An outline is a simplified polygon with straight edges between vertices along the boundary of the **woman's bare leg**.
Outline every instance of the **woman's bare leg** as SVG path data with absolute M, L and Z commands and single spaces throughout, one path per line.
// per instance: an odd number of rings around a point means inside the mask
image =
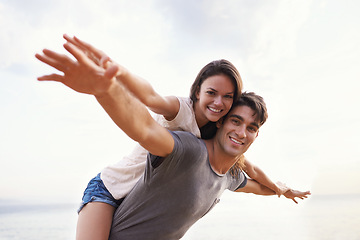
M 91 202 L 86 204 L 79 214 L 78 218 L 76 236 L 76 240 L 108 240 L 113 216 L 115 209 L 116 208 L 106 203 L 98 202 Z

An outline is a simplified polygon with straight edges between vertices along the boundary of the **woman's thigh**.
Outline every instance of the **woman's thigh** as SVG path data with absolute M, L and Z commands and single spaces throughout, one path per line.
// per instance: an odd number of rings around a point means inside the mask
M 90 202 L 86 204 L 80 212 L 78 218 L 76 237 L 77 240 L 108 240 L 113 216 L 115 209 L 116 208 L 106 203 L 100 202 Z

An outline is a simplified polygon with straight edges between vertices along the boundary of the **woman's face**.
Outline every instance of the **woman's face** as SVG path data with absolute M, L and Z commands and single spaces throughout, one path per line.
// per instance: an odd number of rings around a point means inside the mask
M 233 102 L 233 98 L 235 90 L 235 87 L 229 77 L 225 75 L 221 74 L 222 75 L 215 75 L 205 79 L 196 94 L 197 102 L 195 102 L 195 113 L 198 125 L 201 127 L 209 121 L 216 122 L 222 117 L 227 114 L 231 107 Z

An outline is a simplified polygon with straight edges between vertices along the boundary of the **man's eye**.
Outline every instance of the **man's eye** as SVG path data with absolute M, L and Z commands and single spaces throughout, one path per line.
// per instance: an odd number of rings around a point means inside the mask
M 248 128 L 250 132 L 256 132 L 257 130 L 257 129 L 253 127 L 250 127 Z

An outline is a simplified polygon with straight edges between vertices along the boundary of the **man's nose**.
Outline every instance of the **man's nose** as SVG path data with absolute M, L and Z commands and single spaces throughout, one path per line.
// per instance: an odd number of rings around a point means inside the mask
M 246 136 L 246 126 L 245 124 L 241 124 L 241 125 L 237 127 L 236 131 L 235 131 L 239 138 L 245 138 Z

